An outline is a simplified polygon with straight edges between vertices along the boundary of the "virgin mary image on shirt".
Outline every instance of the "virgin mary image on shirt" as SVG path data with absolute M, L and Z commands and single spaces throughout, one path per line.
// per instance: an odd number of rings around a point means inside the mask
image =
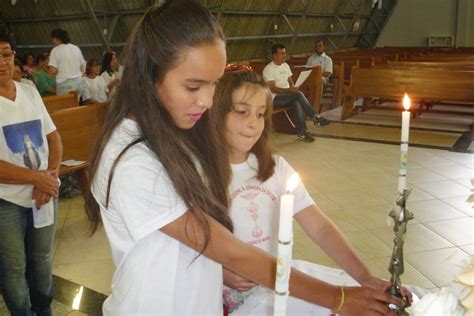
M 29 121 L 15 124 L 3 126 L 3 130 L 6 142 L 12 156 L 21 164 L 21 162 L 28 168 L 36 170 L 40 169 L 42 162 L 47 161 L 45 157 L 46 150 L 44 147 L 44 141 L 42 133 L 41 122 L 40 120 Z
M 31 169 L 33 169 L 37 170 L 41 164 L 41 160 L 37 150 L 36 149 L 34 145 L 28 135 L 24 135 L 24 147 L 23 158 L 25 166 Z

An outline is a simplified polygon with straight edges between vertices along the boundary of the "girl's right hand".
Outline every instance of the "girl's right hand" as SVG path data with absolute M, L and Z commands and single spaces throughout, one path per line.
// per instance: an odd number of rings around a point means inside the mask
M 52 196 L 57 197 L 59 192 L 59 184 L 57 179 L 46 171 L 37 171 L 35 174 L 33 181 L 33 185 L 34 185 L 36 189 L 48 195 Z
M 390 315 L 396 316 L 397 314 L 388 308 L 387 304 L 392 303 L 398 306 L 403 306 L 403 302 L 400 298 L 394 297 L 387 293 L 367 287 L 344 287 L 345 295 L 345 300 L 341 310 L 339 313 L 341 316 L 362 315 Z
M 224 284 L 229 287 L 239 291 L 244 292 L 249 290 L 255 286 L 257 285 L 257 284 L 240 276 L 225 268 L 223 268 L 223 274 Z

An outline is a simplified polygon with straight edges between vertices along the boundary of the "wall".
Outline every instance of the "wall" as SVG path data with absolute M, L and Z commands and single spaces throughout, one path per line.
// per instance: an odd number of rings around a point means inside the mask
M 427 36 L 444 36 L 451 35 L 455 37 L 455 44 L 458 46 L 474 46 L 474 0 L 398 0 L 398 3 L 378 39 L 376 47 L 391 46 L 427 46 Z

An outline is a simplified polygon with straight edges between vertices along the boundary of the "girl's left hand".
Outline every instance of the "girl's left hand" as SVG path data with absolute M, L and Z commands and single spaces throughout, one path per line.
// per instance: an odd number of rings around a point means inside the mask
M 388 281 L 378 278 L 374 276 L 371 276 L 368 278 L 363 282 L 360 284 L 363 286 L 369 287 L 378 290 L 386 292 L 388 291 L 390 287 L 390 283 Z M 402 295 L 407 299 L 410 304 L 412 303 L 412 294 L 406 287 L 402 286 L 401 286 L 400 290 L 401 290 Z
M 223 268 L 223 274 L 224 284 L 240 292 L 244 292 L 249 290 L 255 286 L 257 284 L 240 276 L 225 268 Z

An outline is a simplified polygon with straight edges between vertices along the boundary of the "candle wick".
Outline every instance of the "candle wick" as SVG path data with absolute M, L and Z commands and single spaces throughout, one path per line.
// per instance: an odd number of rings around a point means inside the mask
M 286 194 L 289 194 L 290 192 L 290 190 L 286 190 Z

